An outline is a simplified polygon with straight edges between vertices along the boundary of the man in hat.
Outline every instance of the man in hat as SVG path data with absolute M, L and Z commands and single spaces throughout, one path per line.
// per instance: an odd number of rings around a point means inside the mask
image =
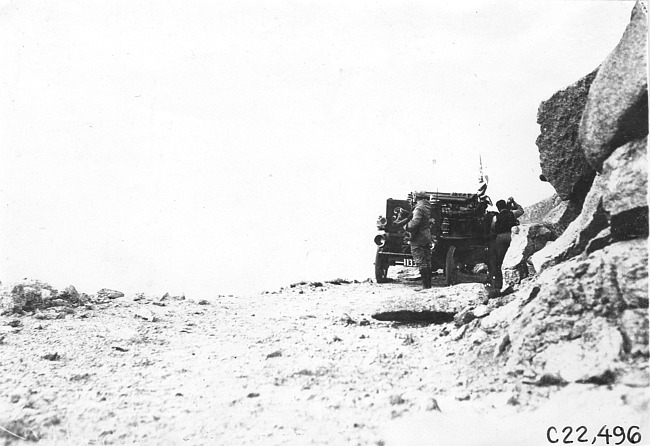
M 406 230 L 411 233 L 410 246 L 412 255 L 416 265 L 419 269 L 422 280 L 423 288 L 431 288 L 431 279 L 432 275 L 431 266 L 431 244 L 432 238 L 429 225 L 431 212 L 428 195 L 424 191 L 413 192 L 414 199 L 416 203 L 412 213 L 412 217 L 406 226 Z

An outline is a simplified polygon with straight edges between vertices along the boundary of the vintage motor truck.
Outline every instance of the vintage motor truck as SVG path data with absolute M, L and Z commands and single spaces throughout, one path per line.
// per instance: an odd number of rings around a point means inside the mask
M 446 285 L 457 284 L 459 265 L 473 266 L 478 263 L 488 263 L 488 248 L 490 232 L 490 221 L 493 213 L 486 211 L 491 202 L 488 196 L 469 193 L 457 193 L 427 192 L 431 209 L 430 227 L 432 235 L 432 270 L 444 269 Z M 393 265 L 414 266 L 408 242 L 409 234 L 400 226 L 394 225 L 401 208 L 409 212 L 414 208 L 413 194 L 409 194 L 407 199 L 402 200 L 389 198 L 386 202 L 386 214 L 378 218 L 377 225 L 379 233 L 374 239 L 377 249 L 375 260 L 375 276 L 378 283 L 388 282 L 388 268 Z

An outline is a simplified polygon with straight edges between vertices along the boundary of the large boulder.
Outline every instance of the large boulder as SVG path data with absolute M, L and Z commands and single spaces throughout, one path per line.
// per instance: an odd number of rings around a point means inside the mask
M 647 240 L 637 239 L 615 243 L 590 255 L 570 260 L 547 270 L 538 276 L 535 285 L 537 291 L 534 296 L 526 301 L 508 330 L 511 346 L 507 366 L 510 370 L 532 368 L 537 375 L 560 374 L 563 379 L 571 381 L 586 381 L 600 378 L 606 373 L 613 373 L 619 365 L 618 360 L 630 354 L 644 354 L 647 350 L 647 324 L 643 320 L 643 313 L 648 311 L 648 259 Z
M 531 257 L 531 262 L 535 270 L 538 271 L 584 252 L 590 252 L 602 248 L 613 241 L 629 239 L 648 236 L 648 208 L 647 195 L 648 191 L 647 166 L 647 138 L 633 141 L 615 150 L 603 165 L 603 173 L 597 176 L 586 198 L 579 216 L 568 227 L 557 240 Z
M 621 240 L 631 238 L 648 236 L 648 198 L 647 137 L 640 140 L 636 140 L 616 149 L 603 164 L 603 175 L 607 180 L 607 189 L 603 199 L 603 207 L 610 214 L 611 224 L 611 233 L 614 239 Z
M 519 217 L 520 224 L 537 223 L 542 221 L 548 213 L 564 201 L 557 194 L 553 194 L 553 195 L 530 206 L 525 207 L 523 215 Z
M 59 293 L 58 296 L 61 299 L 63 299 L 72 303 L 77 303 L 80 299 L 80 295 L 79 293 L 73 285 L 69 285 L 69 286 Z
M 33 279 L 25 279 L 11 287 L 11 291 L 7 293 L 3 293 L 1 306 L 4 313 L 19 313 L 23 311 L 33 311 L 48 305 L 51 300 L 57 296 L 57 290 L 47 283 Z
M 507 284 L 515 285 L 520 283 L 522 279 L 527 277 L 535 273 L 528 261 L 532 255 L 546 246 L 548 242 L 556 239 L 557 237 L 551 226 L 540 224 L 525 224 L 512 228 L 512 236 L 511 243 L 503 262 L 502 268 L 504 280 Z
M 564 232 L 570 223 L 578 217 L 582 209 L 583 199 L 577 200 L 563 200 L 557 193 L 552 196 L 525 208 L 525 213 L 518 219 L 522 224 L 535 223 L 543 223 L 551 226 L 554 232 L 559 236 Z
M 608 215 L 602 204 L 602 199 L 605 194 L 607 185 L 606 179 L 602 176 L 597 176 L 585 200 L 580 215 L 567 228 L 558 239 L 549 244 L 544 248 L 532 255 L 530 260 L 536 272 L 540 272 L 545 268 L 576 256 L 584 252 L 590 241 L 609 226 Z
M 561 200 L 558 204 L 542 217 L 541 222 L 552 227 L 555 233 L 559 236 L 567 229 L 571 222 L 573 222 L 581 213 L 583 203 L 571 200 Z
M 85 304 L 88 300 L 88 296 L 83 293 L 79 293 L 74 286 L 70 285 L 62 291 L 58 291 L 48 284 L 41 281 L 29 279 L 25 279 L 12 287 L 10 292 L 3 292 L 0 296 L 0 309 L 6 313 L 16 313 L 36 311 L 59 306 L 73 307 Z
M 631 20 L 624 33 L 620 42 L 601 65 L 590 89 L 580 127 L 579 138 L 586 158 L 593 168 L 601 171 L 604 162 L 615 149 L 633 140 L 643 138 L 648 132 L 647 60 L 647 45 L 648 27 L 647 7 L 641 2 L 637 2 L 632 12 Z
M 18 284 L 12 289 L 11 296 L 12 306 L 8 309 L 12 312 L 33 311 L 43 306 L 43 296 L 42 289 L 38 287 L 25 284 Z
M 579 126 L 592 81 L 596 76 L 597 70 L 594 71 L 567 88 L 556 93 L 549 99 L 541 103 L 538 110 L 537 121 L 540 126 L 540 134 L 536 141 L 539 150 L 541 167 L 543 175 L 554 188 L 563 201 L 571 199 L 580 202 L 586 195 L 595 175 L 595 170 L 587 161 L 578 141 Z
M 545 350 L 534 356 L 531 363 L 534 371 L 540 375 L 547 375 L 558 376 L 567 381 L 576 382 L 603 379 L 608 373 L 612 374 L 618 365 L 616 362 L 624 351 L 624 342 L 623 337 L 618 329 L 604 318 L 590 316 L 581 321 L 574 321 L 573 327 L 580 327 L 576 330 L 581 334 L 576 338 L 572 340 L 570 332 L 563 341 L 550 343 Z

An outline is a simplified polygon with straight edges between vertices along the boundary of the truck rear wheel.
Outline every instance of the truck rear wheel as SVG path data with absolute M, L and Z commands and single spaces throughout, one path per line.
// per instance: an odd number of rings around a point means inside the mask
M 446 283 L 448 286 L 455 285 L 458 280 L 458 272 L 456 254 L 456 247 L 452 244 L 448 249 L 446 258 L 445 271 Z
M 381 248 L 378 248 L 376 255 L 375 264 L 375 276 L 377 283 L 387 283 L 387 276 L 389 265 L 387 259 L 380 255 L 381 251 Z

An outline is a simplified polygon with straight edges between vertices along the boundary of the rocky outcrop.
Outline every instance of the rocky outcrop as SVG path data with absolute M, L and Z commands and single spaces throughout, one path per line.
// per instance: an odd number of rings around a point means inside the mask
M 625 204 L 630 191 L 635 189 L 639 199 L 647 189 L 646 150 L 639 150 L 640 145 L 647 146 L 647 141 L 641 142 L 648 132 L 647 59 L 647 6 L 638 1 L 632 12 L 631 20 L 620 42 L 599 68 L 570 86 L 558 92 L 539 106 L 537 121 L 540 125 L 540 134 L 536 141 L 539 149 L 543 178 L 551 183 L 562 200 L 552 218 L 557 221 L 556 231 L 561 234 L 577 215 L 590 188 L 596 171 L 605 173 L 613 179 L 608 186 L 610 193 L 618 195 L 612 200 L 605 199 L 604 209 L 610 213 L 608 202 L 619 203 L 615 208 L 625 206 L 626 210 L 616 209 L 612 215 L 612 236 L 616 239 L 644 236 L 648 233 L 639 229 L 647 227 L 647 206 L 640 205 L 641 198 L 632 205 Z M 616 149 L 628 144 L 633 146 L 615 156 Z M 625 163 L 627 169 L 618 169 Z
M 607 373 L 615 373 L 621 365 L 618 361 L 630 355 L 647 354 L 648 336 L 647 312 L 648 304 L 648 256 L 646 240 L 638 239 L 613 244 L 588 256 L 571 260 L 547 270 L 537 278 L 534 296 L 521 301 L 522 308 L 507 331 L 511 344 L 507 366 L 511 370 L 533 367 L 534 373 L 541 376 L 545 374 L 560 375 L 565 381 L 584 381 L 595 380 Z
M 540 220 L 543 223 L 551 226 L 556 234 L 560 237 L 568 227 L 581 213 L 583 203 L 582 201 L 578 202 L 570 200 L 561 201 Z
M 576 219 L 580 214 L 582 207 L 583 201 L 564 200 L 557 194 L 554 195 L 535 204 L 525 208 L 525 213 L 519 219 L 522 224 L 535 223 L 541 223 L 550 226 L 555 233 L 559 236 L 566 230 L 570 223 Z
M 69 286 L 60 292 L 48 284 L 37 280 L 25 280 L 13 286 L 10 292 L 3 292 L 0 298 L 1 303 L 0 308 L 3 313 L 9 314 L 31 312 L 39 312 L 40 310 L 55 307 L 72 307 L 84 304 L 89 301 L 89 296 L 82 293 L 78 293 L 74 286 Z
M 619 318 L 619 326 L 624 342 L 624 349 L 630 356 L 643 356 L 648 357 L 649 353 L 648 335 L 649 331 L 648 313 L 647 308 L 625 309 Z
M 486 317 L 490 312 L 489 307 L 483 304 L 480 304 L 475 306 L 469 306 L 463 309 L 457 313 L 454 317 L 454 322 L 457 327 L 468 324 L 470 322 L 478 318 Z
M 554 188 L 562 200 L 572 200 L 580 203 L 587 193 L 595 175 L 595 170 L 587 161 L 578 141 L 579 126 L 592 81 L 596 76 L 596 70 L 572 85 L 556 93 L 549 99 L 541 103 L 538 110 L 537 119 L 541 132 L 536 141 L 539 151 L 541 169 L 545 178 Z
M 551 211 L 564 202 L 558 194 L 553 194 L 553 195 L 530 206 L 524 207 L 524 214 L 518 218 L 521 224 L 535 223 L 542 222 Z
M 605 246 L 612 241 L 648 237 L 647 173 L 647 138 L 631 142 L 617 149 L 604 164 L 602 175 L 597 176 L 583 206 L 580 214 L 569 226 L 556 241 L 531 257 L 531 262 L 536 272 L 585 252 L 592 252 Z
M 115 299 L 119 298 L 124 297 L 124 293 L 120 292 L 120 291 L 103 288 L 97 292 L 97 297 L 101 299 Z
M 611 221 L 611 233 L 614 239 L 619 240 L 648 236 L 648 199 L 647 195 L 648 185 L 647 136 L 643 139 L 632 141 L 616 149 L 606 161 L 603 166 L 603 175 L 607 181 L 607 186 L 603 201 L 603 207 L 610 217 Z
M 591 86 L 580 126 L 580 141 L 586 158 L 592 167 L 600 171 L 605 161 L 617 148 L 635 140 L 643 138 L 648 132 L 647 58 L 647 48 L 648 22 L 647 6 L 638 1 L 632 12 L 631 20 L 619 43 L 602 64 Z
M 529 261 L 531 256 L 543 248 L 551 241 L 555 240 L 557 237 L 552 227 L 544 224 L 526 224 L 512 228 L 512 241 L 503 262 L 502 266 L 504 282 L 511 285 L 519 284 L 521 280 L 535 273 Z
M 79 301 L 80 299 L 80 295 L 79 293 L 74 286 L 71 285 L 67 287 L 64 290 L 59 293 L 60 298 L 73 302 Z
M 48 295 L 50 290 L 27 284 L 18 284 L 11 290 L 11 296 L 10 307 L 7 309 L 11 312 L 26 311 L 32 311 L 43 306 L 43 294 Z
M 635 382 L 647 387 L 648 331 L 648 254 L 647 79 L 647 9 L 643 2 L 636 2 L 630 23 L 620 43 L 598 69 L 541 105 L 538 120 L 542 127 L 538 143 L 544 176 L 553 184 L 563 201 L 555 203 L 555 209 L 539 219 L 544 222 L 555 211 L 555 217 L 567 215 L 564 221 L 571 221 L 559 237 L 529 258 L 537 274 L 522 282 L 514 300 L 476 323 L 500 333 L 494 355 L 502 360 L 508 371 L 516 376 L 531 377 L 530 384 L 564 384 L 568 382 L 602 384 Z M 514 240 L 503 264 L 519 275 L 524 255 L 523 240 Z M 581 202 L 576 186 L 587 184 L 585 174 L 587 170 L 596 173 Z M 578 125 L 575 118 L 580 112 L 582 116 Z M 580 213 L 573 220 L 569 213 Z M 581 164 L 585 159 L 589 168 Z
M 160 301 L 165 301 L 174 300 L 179 301 L 186 300 L 186 298 L 184 294 L 178 295 L 172 295 L 168 293 L 165 293 L 160 299 Z
M 583 253 L 591 240 L 609 225 L 608 216 L 602 205 L 602 201 L 606 190 L 606 181 L 600 176 L 595 179 L 594 183 L 585 200 L 581 213 L 577 219 L 573 221 L 557 240 L 549 244 L 543 249 L 531 256 L 530 260 L 535 270 L 539 272 L 548 267 Z

